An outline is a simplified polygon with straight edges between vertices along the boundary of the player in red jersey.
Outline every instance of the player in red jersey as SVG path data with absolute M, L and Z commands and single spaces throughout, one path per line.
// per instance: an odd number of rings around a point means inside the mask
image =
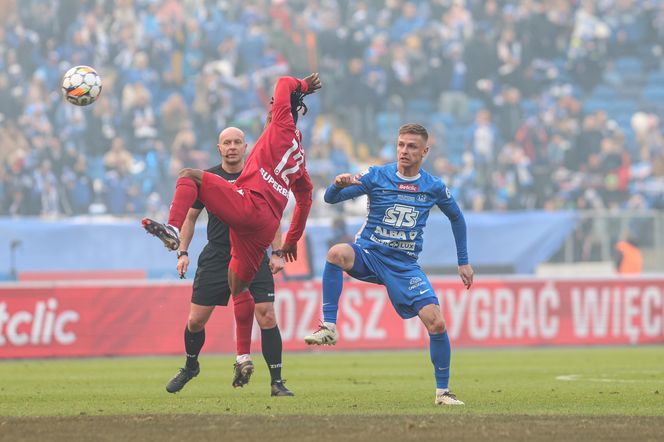
M 248 288 L 256 273 L 266 250 L 274 238 L 288 200 L 289 190 L 294 193 L 296 204 L 291 224 L 280 251 L 288 263 L 297 259 L 297 242 L 303 233 L 311 205 L 313 187 L 306 169 L 304 150 L 301 145 L 302 137 L 296 125 L 300 110 L 306 113 L 303 97 L 320 89 L 321 83 L 317 72 L 301 80 L 291 77 L 282 77 L 277 81 L 271 107 L 264 130 L 247 159 L 241 175 L 233 184 L 216 175 L 202 170 L 183 169 L 179 175 L 167 225 L 146 218 L 141 221 L 146 231 L 160 239 L 169 250 L 177 250 L 179 246 L 179 230 L 182 226 L 189 210 L 197 199 L 214 215 L 230 227 L 231 259 L 228 272 L 228 282 L 233 299 L 237 344 L 236 376 L 246 383 L 253 372 L 253 364 L 250 357 L 250 348 L 254 311 L 254 302 Z

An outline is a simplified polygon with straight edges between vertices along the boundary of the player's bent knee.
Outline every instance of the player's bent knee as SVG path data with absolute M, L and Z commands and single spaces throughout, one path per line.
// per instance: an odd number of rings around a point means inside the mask
M 194 175 L 193 173 L 194 169 L 190 168 L 184 168 L 179 171 L 178 177 L 181 178 L 190 178 Z
M 274 328 L 277 324 L 275 312 L 272 303 L 262 303 L 256 304 L 255 313 L 256 319 L 261 329 L 269 329 Z
M 228 282 L 231 294 L 231 295 L 235 296 L 235 295 L 239 294 L 249 288 L 250 282 L 245 281 L 239 278 L 237 274 L 233 270 L 229 268 L 228 273 Z
M 354 260 L 354 251 L 350 245 L 346 244 L 338 244 L 331 247 L 328 252 L 326 258 L 328 263 L 334 264 L 345 269 L 352 267 Z
M 233 296 L 235 296 L 243 292 L 249 288 L 250 284 L 246 282 L 240 280 L 236 280 L 238 281 L 230 284 L 229 284 L 232 297 Z
M 203 172 L 199 170 L 190 168 L 185 168 L 181 170 L 180 171 L 178 175 L 179 178 L 188 178 L 193 179 L 196 183 L 200 185 L 202 181 L 202 174 Z
M 432 334 L 440 334 L 444 332 L 445 330 L 445 322 L 441 320 L 439 321 L 435 321 L 431 324 L 429 328 L 429 332 Z
M 204 329 L 206 322 L 207 321 L 203 318 L 193 317 L 189 317 L 187 327 L 190 332 L 195 333 L 199 332 Z
M 434 318 L 424 324 L 430 334 L 440 334 L 446 331 L 446 325 L 444 319 L 442 317 Z

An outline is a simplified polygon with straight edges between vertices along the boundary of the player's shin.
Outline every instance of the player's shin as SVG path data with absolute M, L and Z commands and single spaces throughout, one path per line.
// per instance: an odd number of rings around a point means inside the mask
M 338 306 L 343 286 L 343 272 L 342 268 L 329 262 L 326 262 L 323 273 L 322 287 L 323 291 L 323 319 L 325 324 L 336 324 L 337 318 Z
M 282 338 L 278 326 L 268 329 L 261 329 L 261 339 L 262 353 L 270 371 L 271 382 L 281 380 L 282 356 Z
M 251 336 L 254 317 L 254 312 L 255 304 L 253 298 L 248 290 L 245 290 L 240 293 L 233 296 L 234 314 L 236 326 L 237 356 L 250 355 L 251 343 Z
M 193 332 L 189 331 L 188 327 L 185 327 L 184 339 L 186 354 L 186 368 L 193 371 L 197 369 L 199 365 L 198 361 L 198 357 L 205 341 L 205 328 L 198 332 Z
M 451 348 L 447 330 L 442 333 L 438 334 L 429 334 L 430 338 L 430 355 L 432 363 L 434 367 L 434 371 L 436 382 L 437 390 L 448 390 L 450 371 Z
M 195 181 L 191 178 L 185 177 L 181 177 L 177 179 L 175 192 L 170 209 L 168 224 L 181 229 L 188 212 L 198 197 L 198 188 Z

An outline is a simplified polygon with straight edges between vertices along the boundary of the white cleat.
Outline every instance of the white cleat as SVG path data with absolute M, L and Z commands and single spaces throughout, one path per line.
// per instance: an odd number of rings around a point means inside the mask
M 465 405 L 463 401 L 458 400 L 454 394 L 448 391 L 442 392 L 436 392 L 436 396 L 435 403 L 437 405 Z
M 335 325 L 331 323 L 321 323 L 316 331 L 311 334 L 304 337 L 305 343 L 309 345 L 335 345 L 337 341 L 338 336 Z

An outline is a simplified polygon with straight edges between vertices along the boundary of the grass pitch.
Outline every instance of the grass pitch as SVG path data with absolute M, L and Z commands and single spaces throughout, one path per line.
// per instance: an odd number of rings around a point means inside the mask
M 457 439 L 481 438 L 521 440 L 546 439 L 547 435 L 567 439 L 620 438 L 622 428 L 625 437 L 656 440 L 664 431 L 664 347 L 609 348 L 466 350 L 453 352 L 451 388 L 467 404 L 463 407 L 439 407 L 433 406 L 435 385 L 428 352 L 322 352 L 284 355 L 284 376 L 297 397 L 270 398 L 268 370 L 260 355 L 254 355 L 257 371 L 244 389 L 231 388 L 233 356 L 201 355 L 201 374 L 176 395 L 166 393 L 165 384 L 183 363 L 183 357 L 129 358 L 7 361 L 0 363 L 0 440 L 20 440 L 32 431 L 41 441 L 83 435 L 84 428 L 108 428 L 108 432 L 96 433 L 95 440 L 112 440 L 131 435 L 148 439 L 178 439 L 178 431 L 205 438 L 207 433 L 195 433 L 222 428 L 229 436 L 236 430 L 249 441 L 265 432 L 273 439 L 297 437 L 331 440 L 351 432 L 369 439 L 396 440 L 441 435 L 455 425 L 464 428 Z M 134 427 L 138 433 L 121 434 L 121 430 Z M 71 435 L 66 430 L 80 427 Z

